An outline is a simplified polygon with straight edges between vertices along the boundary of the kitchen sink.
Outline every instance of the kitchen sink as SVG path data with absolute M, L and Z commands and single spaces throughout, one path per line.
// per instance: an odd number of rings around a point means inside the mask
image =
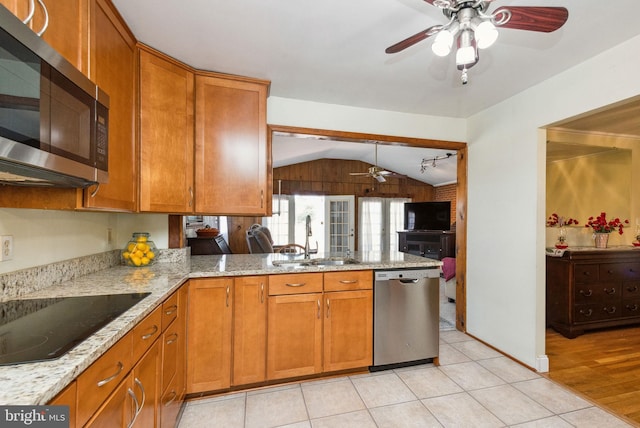
M 359 263 L 359 261 L 353 258 L 347 257 L 327 257 L 329 258 L 309 259 L 297 259 L 277 260 L 273 260 L 272 264 L 277 267 L 298 268 L 317 266 L 339 266 Z

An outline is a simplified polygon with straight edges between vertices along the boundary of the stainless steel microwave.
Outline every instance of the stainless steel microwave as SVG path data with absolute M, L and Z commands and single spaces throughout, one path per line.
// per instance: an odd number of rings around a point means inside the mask
M 0 184 L 65 187 L 85 188 L 93 184 L 108 182 L 108 119 L 109 98 L 106 94 L 5 8 L 0 5 Z

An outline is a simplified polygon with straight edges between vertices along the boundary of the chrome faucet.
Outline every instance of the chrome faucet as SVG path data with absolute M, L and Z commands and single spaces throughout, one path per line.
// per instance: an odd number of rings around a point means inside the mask
M 306 259 L 310 258 L 310 251 L 309 238 L 312 234 L 311 225 L 311 219 L 310 215 L 307 215 L 306 218 L 305 223 L 306 231 L 305 235 L 306 235 L 304 251 L 304 258 Z

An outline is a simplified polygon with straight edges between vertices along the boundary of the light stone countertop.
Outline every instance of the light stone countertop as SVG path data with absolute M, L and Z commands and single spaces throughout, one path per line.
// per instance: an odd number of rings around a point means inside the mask
M 190 278 L 225 276 L 235 276 L 300 272 L 317 272 L 347 270 L 378 269 L 439 268 L 442 262 L 403 253 L 388 254 L 372 253 L 351 255 L 360 263 L 325 267 L 315 266 L 299 268 L 273 266 L 273 260 L 292 260 L 293 256 L 274 254 L 205 256 L 192 256 L 183 263 L 157 263 L 151 267 L 139 268 L 116 266 L 33 292 L 20 297 L 22 299 L 87 295 L 150 292 L 150 295 L 65 354 L 56 359 L 39 362 L 0 366 L 0 405 L 27 405 L 46 404 L 146 316 Z M 322 256 L 312 254 L 312 259 Z M 303 256 L 294 256 L 299 260 Z

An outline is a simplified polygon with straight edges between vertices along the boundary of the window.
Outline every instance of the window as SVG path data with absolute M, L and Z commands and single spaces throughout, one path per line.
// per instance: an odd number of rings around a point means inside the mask
M 410 199 L 404 198 L 359 198 L 359 252 L 374 251 L 397 251 L 398 247 L 398 236 L 397 231 L 403 230 L 404 212 L 404 202 L 410 202 Z

